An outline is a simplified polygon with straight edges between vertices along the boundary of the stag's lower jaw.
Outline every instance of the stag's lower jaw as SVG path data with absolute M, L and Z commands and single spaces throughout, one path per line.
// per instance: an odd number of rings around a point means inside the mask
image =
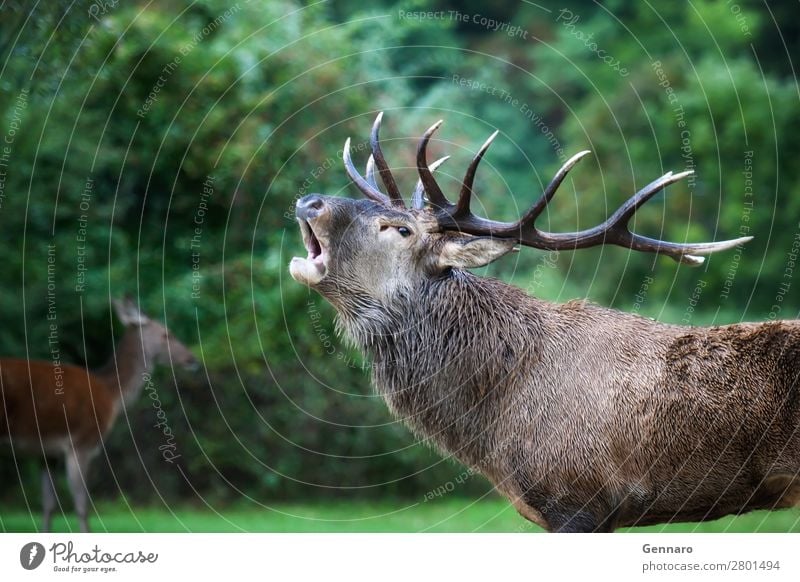
M 324 277 L 326 273 L 326 264 L 325 266 L 326 252 L 324 246 L 314 232 L 309 222 L 301 219 L 299 221 L 304 244 L 308 253 L 306 257 L 295 257 L 291 260 L 290 267 L 290 273 L 293 278 L 300 283 L 311 286 L 319 283 Z

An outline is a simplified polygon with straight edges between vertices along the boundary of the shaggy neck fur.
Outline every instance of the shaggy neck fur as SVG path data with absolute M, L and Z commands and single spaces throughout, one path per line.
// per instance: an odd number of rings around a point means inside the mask
M 465 271 L 453 270 L 440 278 L 426 279 L 419 283 L 419 288 L 396 294 L 391 303 L 385 304 L 356 295 L 358 299 L 339 307 L 338 326 L 356 346 L 372 358 L 373 382 L 386 401 L 392 413 L 408 425 L 418 434 L 472 466 L 478 465 L 498 444 L 497 428 L 508 424 L 503 419 L 512 400 L 508 396 L 535 366 L 540 352 L 537 338 L 541 336 L 542 315 L 536 301 L 515 288 L 495 280 L 477 277 Z M 510 311 L 506 308 L 512 296 L 518 304 L 520 296 L 525 298 L 524 308 Z

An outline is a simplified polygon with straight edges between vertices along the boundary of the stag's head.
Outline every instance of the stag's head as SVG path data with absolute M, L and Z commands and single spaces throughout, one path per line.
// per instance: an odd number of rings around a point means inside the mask
M 371 153 L 363 177 L 352 163 L 349 138 L 343 150 L 344 165 L 349 177 L 367 199 L 357 200 L 313 194 L 297 200 L 296 213 L 308 256 L 292 258 L 289 271 L 295 280 L 316 289 L 335 303 L 337 297 L 357 295 L 388 299 L 397 292 L 410 289 L 422 279 L 445 275 L 452 270 L 484 266 L 520 245 L 549 250 L 572 250 L 605 244 L 614 244 L 636 250 L 667 255 L 680 262 L 697 265 L 703 262 L 702 256 L 739 245 L 752 237 L 712 243 L 674 243 L 648 238 L 631 232 L 627 224 L 636 211 L 655 194 L 691 173 L 667 174 L 647 185 L 628 200 L 603 223 L 593 228 L 573 233 L 550 233 L 538 229 L 534 224 L 572 167 L 589 152 L 580 152 L 563 165 L 540 197 L 520 219 L 510 224 L 477 217 L 470 210 L 475 172 L 497 131 L 480 148 L 466 171 L 456 203 L 450 203 L 433 176 L 433 172 L 447 157 L 428 165 L 427 144 L 442 122 L 437 122 L 422 135 L 417 151 L 418 183 L 407 207 L 380 148 L 379 135 L 382 114 L 378 114 L 371 135 Z M 387 193 L 382 192 L 377 183 L 376 173 L 380 175 Z
M 290 264 L 290 271 L 295 280 L 318 290 L 330 298 L 344 294 L 368 295 L 380 299 L 389 299 L 396 293 L 410 288 L 422 278 L 435 277 L 452 268 L 469 268 L 484 265 L 510 251 L 515 241 L 441 231 L 431 213 L 367 200 L 354 200 L 313 194 L 298 200 L 296 213 L 308 255 L 304 258 L 295 257 Z

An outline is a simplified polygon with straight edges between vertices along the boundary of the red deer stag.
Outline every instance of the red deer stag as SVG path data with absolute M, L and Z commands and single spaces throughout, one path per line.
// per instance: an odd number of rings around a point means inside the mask
M 9 440 L 15 452 L 32 453 L 47 456 L 61 454 L 65 456 L 67 477 L 81 531 L 89 531 L 87 478 L 89 463 L 113 425 L 123 407 L 138 399 L 149 374 L 156 364 L 173 364 L 194 370 L 199 366 L 193 354 L 162 325 L 142 314 L 130 299 L 123 302 L 114 301 L 115 312 L 126 327 L 126 331 L 107 364 L 99 370 L 90 371 L 83 367 L 63 364 L 58 368 L 51 362 L 16 359 L 0 359 L 0 440 Z M 57 502 L 53 479 L 46 462 L 42 477 L 43 531 L 50 531 L 51 516 Z
M 546 250 L 570 250 L 606 244 L 668 256 L 687 265 L 701 264 L 703 256 L 748 242 L 749 237 L 714 243 L 680 244 L 652 239 L 630 232 L 627 222 L 646 201 L 690 172 L 664 175 L 640 190 L 598 227 L 568 234 L 544 232 L 535 223 L 570 170 L 588 151 L 569 158 L 531 208 L 516 222 L 504 223 L 478 217 L 469 210 L 475 172 L 494 135 L 478 151 L 467 170 L 456 203 L 450 203 L 435 180 L 425 152 L 439 121 L 425 132 L 418 146 L 416 163 L 420 178 L 408 209 L 379 146 L 380 114 L 372 128 L 370 157 L 364 177 L 353 167 L 348 139 L 343 156 L 347 174 L 368 200 L 309 195 L 297 201 L 296 213 L 308 257 L 291 259 L 292 278 L 316 290 L 337 309 L 337 327 L 372 360 L 372 381 L 392 411 L 415 432 L 485 475 L 525 518 L 551 531 L 611 531 L 619 527 L 678 521 L 702 521 L 753 510 L 790 507 L 800 501 L 800 321 L 791 321 L 698 328 L 669 325 L 580 301 L 557 305 L 542 301 L 500 281 L 476 276 L 465 270 L 494 262 L 519 244 Z M 388 194 L 381 192 L 375 177 L 379 174 Z

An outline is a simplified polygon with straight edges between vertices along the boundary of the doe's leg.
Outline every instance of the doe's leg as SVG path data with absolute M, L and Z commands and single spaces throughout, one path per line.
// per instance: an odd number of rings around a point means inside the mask
M 52 475 L 49 467 L 46 461 L 41 476 L 42 498 L 43 520 L 43 532 L 51 532 L 51 523 L 52 515 L 57 503 L 57 498 Z
M 66 466 L 68 483 L 73 497 L 75 510 L 78 517 L 81 532 L 89 532 L 88 519 L 88 492 L 86 482 L 90 457 L 89 452 L 76 449 L 67 450 L 66 457 Z

